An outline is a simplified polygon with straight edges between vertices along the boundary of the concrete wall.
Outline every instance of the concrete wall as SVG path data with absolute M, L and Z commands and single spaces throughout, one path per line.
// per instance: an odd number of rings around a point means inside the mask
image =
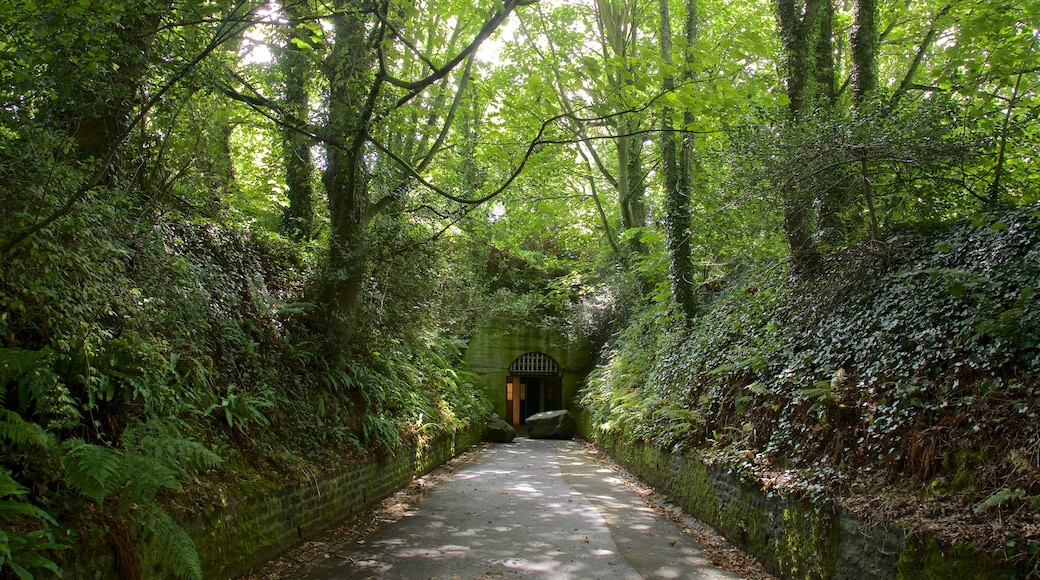
M 517 357 L 528 352 L 541 352 L 553 358 L 561 368 L 564 406 L 570 408 L 593 363 L 591 346 L 572 342 L 563 334 L 536 327 L 520 327 L 515 324 L 498 321 L 485 321 L 480 323 L 467 348 L 464 359 L 466 368 L 480 376 L 480 383 L 485 392 L 495 404 L 495 412 L 501 417 L 506 418 L 506 382 L 509 367 Z
M 339 471 L 321 475 L 311 481 L 290 485 L 256 496 L 242 498 L 231 502 L 195 520 L 183 524 L 193 538 L 203 566 L 203 577 L 207 579 L 233 578 L 307 540 L 409 484 L 413 477 L 423 474 L 479 442 L 484 428 L 480 425 L 434 440 L 427 446 L 402 449 L 395 456 L 382 461 L 371 458 Z M 101 580 L 118 578 L 113 554 L 106 545 L 99 543 L 84 546 L 63 567 L 65 577 Z M 144 546 L 142 568 L 145 579 L 175 578 L 161 550 L 154 547 Z

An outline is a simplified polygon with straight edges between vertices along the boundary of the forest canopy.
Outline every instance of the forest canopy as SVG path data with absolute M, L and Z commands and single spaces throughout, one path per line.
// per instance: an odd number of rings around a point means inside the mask
M 190 540 L 168 515 L 183 508 L 184 481 L 198 479 L 207 502 L 227 487 L 245 493 L 256 472 L 301 477 L 303 464 L 330 470 L 355 455 L 380 454 L 486 418 L 489 404 L 459 361 L 477 320 L 498 317 L 552 326 L 595 343 L 604 364 L 593 377 L 621 390 L 643 384 L 609 377 L 618 365 L 634 364 L 628 377 L 653 375 L 651 362 L 625 358 L 657 335 L 684 342 L 732 300 L 773 313 L 757 283 L 815 289 L 851 264 L 891 265 L 914 253 L 902 244 L 908 233 L 970 222 L 993 231 L 1033 232 L 1040 156 L 1040 2 L 823 0 L 723 2 L 716 0 L 236 0 L 0 0 L 0 522 L 0 563 L 15 574 L 59 567 L 61 548 L 96 529 L 117 548 L 147 532 L 166 538 L 184 577 L 202 574 Z M 991 309 L 990 330 L 1027 335 L 1035 322 L 1030 280 L 1016 280 Z M 986 286 L 955 263 L 929 269 L 957 299 Z M 1012 360 L 1023 384 L 1035 369 L 1034 344 L 1022 339 Z M 765 386 L 746 400 L 774 406 L 776 392 Z M 599 381 L 587 400 L 613 408 Z M 709 412 L 728 421 L 738 396 Z M 126 574 L 140 574 L 136 557 L 126 553 Z M 679 433 L 706 420 L 690 415 Z M 696 415 L 688 398 L 674 405 Z M 747 360 L 733 368 L 761 371 Z

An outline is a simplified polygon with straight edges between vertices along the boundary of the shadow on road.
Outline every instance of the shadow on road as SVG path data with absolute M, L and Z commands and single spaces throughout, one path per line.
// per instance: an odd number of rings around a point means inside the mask
M 315 580 L 358 578 L 402 579 L 439 578 L 494 578 L 517 577 L 566 579 L 651 578 L 735 578 L 710 564 L 673 522 L 650 510 L 632 488 L 623 484 L 616 474 L 595 462 L 578 442 L 518 438 L 511 444 L 492 445 L 430 493 L 424 501 L 395 522 L 379 529 L 361 543 L 344 547 L 305 577 Z

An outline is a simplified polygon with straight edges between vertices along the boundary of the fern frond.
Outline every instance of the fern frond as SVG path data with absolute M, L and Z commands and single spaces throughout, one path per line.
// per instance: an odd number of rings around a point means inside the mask
M 164 555 L 173 572 L 181 578 L 192 580 L 202 580 L 202 574 L 201 563 L 194 542 L 186 530 L 161 509 L 156 508 L 148 511 L 142 523 L 146 532 L 150 534 L 151 540 L 160 554 Z
M 33 569 L 45 569 L 51 572 L 61 579 L 62 575 L 60 569 L 57 563 L 50 559 L 44 556 L 30 556 L 22 558 L 20 563 Z M 31 574 L 28 578 L 34 578 Z
M 0 379 L 10 380 L 12 379 L 16 380 L 34 369 L 39 361 L 51 353 L 49 349 L 38 350 L 34 350 L 11 348 L 0 348 Z
M 27 491 L 24 487 L 15 481 L 11 476 L 10 472 L 0 467 L 0 498 L 11 496 L 22 496 L 26 495 Z
M 123 445 L 127 452 L 158 459 L 181 476 L 190 467 L 212 468 L 222 464 L 222 458 L 211 451 L 205 446 L 195 441 L 183 437 L 175 426 L 167 421 L 154 419 L 141 426 L 127 430 L 123 437 Z
M 0 438 L 9 440 L 18 447 L 32 446 L 49 450 L 55 446 L 54 436 L 36 424 L 25 420 L 17 413 L 8 409 L 0 409 Z
M 0 517 L 4 517 L 16 515 L 26 516 L 46 521 L 52 524 L 56 524 L 52 516 L 42 509 L 34 505 L 25 502 L 6 500 L 0 500 Z
M 180 471 L 160 458 L 132 453 L 125 455 L 120 466 L 121 473 L 119 478 L 126 482 L 121 494 L 126 508 L 129 504 L 143 503 L 151 503 L 162 488 L 178 491 L 182 489 L 179 479 Z
M 34 575 L 28 570 L 13 560 L 9 560 L 7 563 L 11 568 L 17 575 L 20 580 L 34 580 Z
M 64 444 L 68 450 L 64 458 L 66 463 L 65 480 L 74 489 L 99 503 L 107 496 L 123 485 L 126 476 L 125 470 L 121 469 L 123 454 L 118 450 L 86 443 L 79 439 L 71 439 Z
M 21 578 L 34 578 L 30 570 L 37 569 L 47 569 L 60 579 L 62 575 L 57 563 L 49 556 L 51 552 L 67 548 L 67 545 L 55 541 L 49 526 L 58 526 L 56 520 L 42 508 L 27 502 L 7 499 L 0 501 L 0 521 L 6 521 L 12 517 L 31 518 L 42 522 L 43 528 L 25 533 L 0 528 L 0 576 L 6 577 L 3 573 L 5 567 Z M 21 496 L 26 495 L 26 490 L 13 479 L 8 471 L 0 469 L 0 497 Z

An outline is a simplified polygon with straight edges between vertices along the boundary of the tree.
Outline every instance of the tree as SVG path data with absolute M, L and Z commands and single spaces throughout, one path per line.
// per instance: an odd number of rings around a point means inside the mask
M 664 191 L 665 226 L 669 261 L 669 276 L 673 301 L 688 321 L 696 315 L 696 298 L 694 294 L 690 234 L 690 198 L 692 194 L 693 166 L 693 143 L 691 138 L 677 138 L 673 126 L 672 112 L 667 106 L 661 113 L 662 130 L 660 134 Z M 697 38 L 698 17 L 696 0 L 688 0 L 685 7 L 683 57 L 683 79 L 688 82 L 692 79 L 693 53 Z M 660 29 L 659 38 L 662 59 L 667 70 L 673 67 L 671 31 L 672 27 L 668 0 L 659 0 Z M 662 89 L 667 94 L 675 89 L 675 78 L 669 73 L 665 72 Z M 692 114 L 688 109 L 682 116 L 682 125 L 687 128 L 693 124 Z
M 315 51 L 313 44 L 318 38 L 319 27 L 307 2 L 302 0 L 287 0 L 281 8 L 287 21 L 286 43 L 279 60 L 284 86 L 284 106 L 289 118 L 304 121 L 309 120 L 310 110 L 309 80 L 314 70 L 311 56 Z M 311 147 L 313 142 L 309 135 L 298 127 L 287 124 L 283 129 L 284 137 L 284 157 L 286 186 L 289 202 L 283 214 L 283 230 L 296 239 L 308 239 L 312 236 L 314 218 Z
M 788 100 L 789 123 L 801 123 L 807 115 L 812 115 L 817 104 L 828 106 L 835 102 L 831 34 L 833 26 L 833 6 L 830 0 L 807 0 L 800 2 L 793 0 L 776 0 L 776 13 L 782 50 L 781 62 Z M 792 265 L 797 272 L 810 274 L 817 268 L 820 257 L 818 248 L 813 238 L 812 196 L 803 185 L 784 183 L 781 187 L 780 196 L 782 200 L 784 232 L 791 252 Z M 832 215 L 835 211 L 831 206 L 826 213 Z
M 876 26 L 877 10 L 874 0 L 855 0 L 854 5 L 854 17 L 853 26 L 850 38 L 852 63 L 853 97 L 856 104 L 861 104 L 877 86 L 876 59 L 877 25 Z
M 647 218 L 646 197 L 646 178 L 643 160 L 643 130 L 641 117 L 626 111 L 637 104 L 631 97 L 638 93 L 636 80 L 644 71 L 638 71 L 639 28 L 645 15 L 639 0 L 596 0 L 596 23 L 606 84 L 603 88 L 607 102 L 614 107 L 613 115 L 607 118 L 612 130 L 616 156 L 616 176 L 622 231 L 645 227 Z M 637 235 L 628 236 L 630 249 L 638 254 L 646 251 Z
M 466 47 L 416 80 L 398 79 L 389 67 L 392 57 L 413 50 L 405 30 L 392 23 L 402 15 L 392 14 L 386 1 L 366 11 L 344 0 L 340 0 L 331 18 L 334 40 L 322 69 L 328 80 L 329 92 L 326 104 L 328 119 L 324 132 L 327 159 L 322 178 L 329 201 L 330 229 L 327 274 L 322 300 L 328 314 L 333 350 L 342 356 L 350 352 L 358 305 L 367 267 L 366 226 L 380 206 L 372 204 L 369 186 L 369 168 L 366 163 L 369 142 L 379 133 L 378 128 L 391 112 L 406 105 L 423 92 L 447 76 L 470 56 L 522 1 L 510 0 L 487 18 Z M 390 52 L 394 39 L 401 44 L 397 53 Z M 402 92 L 395 100 L 389 93 L 395 88 Z M 419 55 L 426 64 L 434 65 L 428 56 Z

